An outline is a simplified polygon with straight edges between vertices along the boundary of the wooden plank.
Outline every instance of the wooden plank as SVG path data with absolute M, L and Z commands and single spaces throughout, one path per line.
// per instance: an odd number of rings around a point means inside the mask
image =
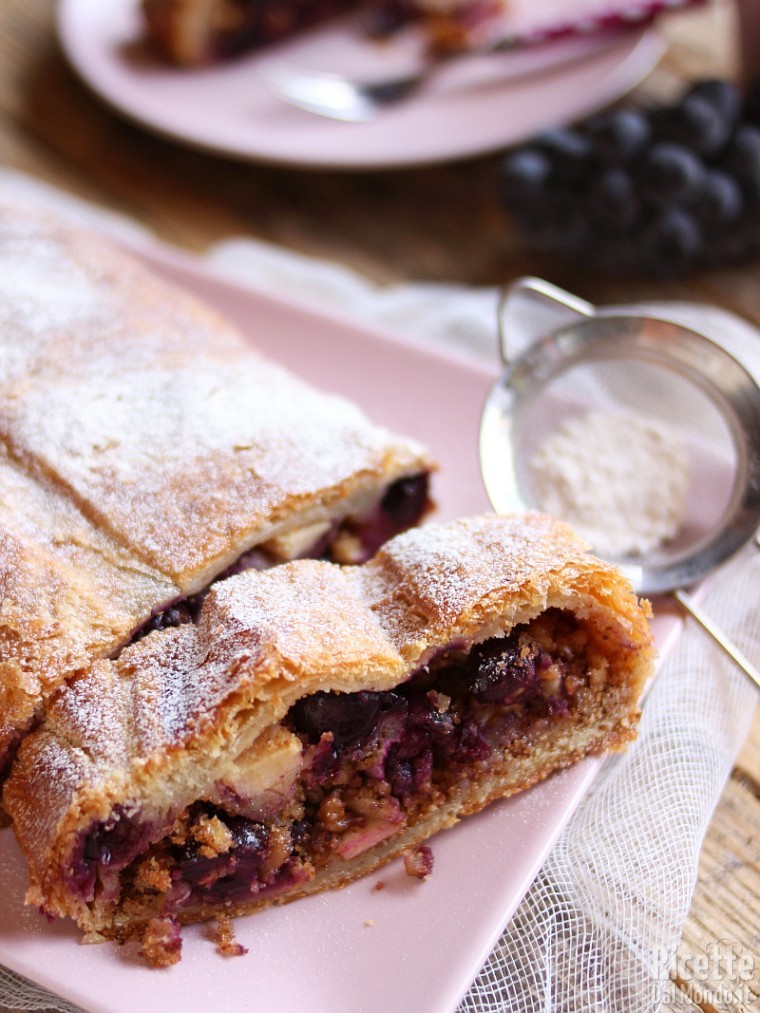
M 752 782 L 756 797 L 760 797 L 760 703 L 755 708 L 753 722 L 748 736 L 737 758 L 735 776 L 739 777 Z
M 733 945 L 738 955 L 746 955 L 756 963 L 751 980 L 744 982 L 733 976 L 735 986 L 749 989 L 750 1001 L 746 1005 L 747 1009 L 760 1008 L 753 1003 L 760 1003 L 760 836 L 760 803 L 755 793 L 735 776 L 730 779 L 712 821 L 701 852 L 697 885 L 678 953 L 678 962 L 708 957 Z M 693 975 L 690 981 L 681 980 L 683 989 L 715 995 L 728 990 L 729 980 L 725 966 L 716 968 L 712 966 L 708 975 Z M 741 1009 L 743 1004 L 716 1002 L 698 1002 L 708 1013 L 711 1007 L 721 1012 Z

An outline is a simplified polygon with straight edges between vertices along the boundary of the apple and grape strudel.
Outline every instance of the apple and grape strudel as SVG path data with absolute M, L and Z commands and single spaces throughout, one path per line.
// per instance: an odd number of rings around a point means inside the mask
M 414 529 L 392 539 L 361 567 L 300 559 L 266 571 L 248 571 L 213 585 L 194 620 L 150 634 L 111 660 L 100 660 L 58 695 L 43 726 L 25 739 L 6 788 L 6 801 L 31 872 L 27 900 L 52 916 L 71 916 L 86 933 L 121 941 L 140 937 L 146 957 L 161 965 L 179 959 L 181 923 L 237 915 L 347 883 L 403 853 L 427 861 L 422 841 L 498 798 L 520 791 L 588 754 L 623 748 L 635 735 L 642 689 L 653 668 L 647 607 L 616 568 L 595 558 L 565 524 L 537 513 L 519 517 L 491 515 Z

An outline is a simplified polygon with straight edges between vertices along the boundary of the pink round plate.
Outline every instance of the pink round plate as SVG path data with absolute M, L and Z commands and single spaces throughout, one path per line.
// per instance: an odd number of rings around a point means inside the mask
M 641 80 L 659 60 L 665 47 L 660 37 L 647 28 L 600 36 L 574 37 L 508 54 L 454 61 L 413 97 L 389 109 L 369 123 L 346 123 L 325 119 L 287 105 L 270 92 L 259 73 L 264 64 L 278 58 L 312 68 L 373 76 L 407 65 L 420 48 L 409 32 L 381 45 L 365 39 L 353 20 L 335 22 L 258 54 L 212 68 L 185 72 L 158 63 L 143 44 L 138 0 L 60 0 L 58 25 L 61 41 L 70 62 L 86 83 L 115 109 L 141 125 L 183 143 L 235 157 L 293 165 L 352 169 L 400 167 L 468 157 L 508 146 L 540 130 L 579 118 L 619 97 Z

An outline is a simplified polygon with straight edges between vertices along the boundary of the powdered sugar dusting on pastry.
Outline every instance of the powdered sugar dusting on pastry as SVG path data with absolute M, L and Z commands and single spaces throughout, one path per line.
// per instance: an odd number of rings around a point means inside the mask
M 0 273 L 0 317 L 3 327 L 19 327 L 34 335 L 53 329 L 68 329 L 80 322 L 90 320 L 96 312 L 102 311 L 103 295 L 86 271 L 74 261 L 61 259 L 59 245 L 49 237 L 34 230 L 26 222 L 21 226 L 18 221 L 9 227 L 6 223 L 0 235 L 6 254 L 3 259 L 3 269 Z
M 143 489 L 157 488 L 206 454 L 238 456 L 253 479 L 271 485 L 287 486 L 292 494 L 309 494 L 315 487 L 336 482 L 358 466 L 375 463 L 366 455 L 385 451 L 390 438 L 388 431 L 370 426 L 362 412 L 350 402 L 318 392 L 276 366 L 252 355 L 221 362 L 209 356 L 200 358 L 191 365 L 136 374 L 123 364 L 118 374 L 110 376 L 104 390 L 102 369 L 96 368 L 52 385 L 29 390 L 22 404 L 9 413 L 14 433 L 23 445 L 44 454 L 83 495 L 92 495 L 99 489 L 109 494 L 112 479 L 126 483 L 140 482 Z
M 0 542 L 5 548 L 5 567 L 0 566 L 0 595 L 3 601 L 0 651 L 6 664 L 0 682 L 0 775 L 8 752 L 49 695 L 82 666 L 123 646 L 132 632 L 174 598 L 200 589 L 245 551 L 286 527 L 342 520 L 358 500 L 372 507 L 394 480 L 430 470 L 422 448 L 374 425 L 349 402 L 322 394 L 259 357 L 236 330 L 184 292 L 172 288 L 98 238 L 0 203 L 0 495 Z
M 13 318 L 0 343 L 0 388 L 19 370 L 25 373 L 0 401 L 0 438 L 12 448 L 13 455 L 34 468 L 37 464 L 72 493 L 80 507 L 140 559 L 187 586 L 195 585 L 197 569 L 255 543 L 255 532 L 296 512 L 337 504 L 359 489 L 382 489 L 397 478 L 430 468 L 421 446 L 373 425 L 355 405 L 317 391 L 257 355 L 234 329 L 185 294 L 162 285 L 133 262 L 93 239 L 31 219 L 4 217 L 0 207 L 0 280 L 8 263 L 8 287 L 16 293 L 6 309 Z M 48 301 L 45 278 L 53 279 Z
M 492 515 L 461 520 L 445 525 L 429 524 L 398 536 L 381 549 L 374 560 L 364 568 L 359 579 L 376 581 L 373 569 L 385 575 L 387 582 L 401 580 L 404 598 L 416 601 L 412 621 L 419 626 L 415 613 L 436 616 L 442 622 L 453 622 L 466 610 L 476 607 L 487 587 L 490 592 L 514 591 L 538 581 L 570 564 L 588 565 L 587 546 L 578 539 L 567 525 L 540 514 L 505 516 Z

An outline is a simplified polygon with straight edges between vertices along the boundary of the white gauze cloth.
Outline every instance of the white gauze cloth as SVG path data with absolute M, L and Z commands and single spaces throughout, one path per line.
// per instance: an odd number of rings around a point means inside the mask
M 677 647 L 663 667 L 646 702 L 638 739 L 626 754 L 608 759 L 592 788 L 575 813 L 501 939 L 462 1002 L 460 1010 L 508 1013 L 652 1013 L 664 1007 L 678 1010 L 678 994 L 666 989 L 668 963 L 676 952 L 696 880 L 701 843 L 737 753 L 749 729 L 757 693 L 746 678 L 691 620 Z M 315 260 L 252 239 L 235 239 L 215 245 L 206 258 L 214 270 L 240 283 L 301 297 L 401 331 L 413 341 L 453 347 L 496 361 L 496 291 L 436 283 L 379 287 L 345 267 Z M 755 664 L 760 664 L 760 550 L 749 545 L 714 577 L 702 605 Z M 133 240 L 150 237 L 137 225 L 70 197 L 18 173 L 0 169 L 0 192 Z M 705 333 L 724 344 L 760 378 L 760 334 L 737 318 L 718 309 L 682 304 L 647 307 Z M 0 967 L 0 1007 L 28 1011 L 72 1011 L 74 1007 Z

